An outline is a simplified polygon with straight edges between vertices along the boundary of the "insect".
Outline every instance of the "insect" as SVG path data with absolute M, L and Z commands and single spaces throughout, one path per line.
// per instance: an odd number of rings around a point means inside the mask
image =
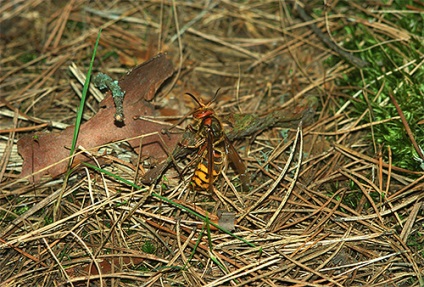
M 195 130 L 198 141 L 198 150 L 197 154 L 200 158 L 196 168 L 192 177 L 192 182 L 197 188 L 210 190 L 213 188 L 213 184 L 222 170 L 227 164 L 227 158 L 231 161 L 235 168 L 237 173 L 239 173 L 241 177 L 245 177 L 246 172 L 246 168 L 238 153 L 224 132 L 222 123 L 216 116 L 214 110 L 209 107 L 218 94 L 207 104 L 203 104 L 201 101 L 191 94 L 187 93 L 200 107 L 193 113 L 193 118 L 198 121 L 197 127 L 190 126 L 188 127 Z
M 200 107 L 192 113 L 193 119 L 197 122 L 193 125 L 189 125 L 186 130 L 183 136 L 183 140 L 176 148 L 173 153 L 174 158 L 181 153 L 181 148 L 183 148 L 196 151 L 196 155 L 192 163 L 196 164 L 195 170 L 191 180 L 195 188 L 213 190 L 213 184 L 222 170 L 227 164 L 228 159 L 232 163 L 236 171 L 240 176 L 242 183 L 246 184 L 247 177 L 246 172 L 246 167 L 239 155 L 225 133 L 223 127 L 222 123 L 216 115 L 214 110 L 209 105 L 215 100 L 217 93 L 209 103 L 205 104 L 191 94 L 187 93 Z M 157 179 L 161 174 L 173 160 L 169 158 L 167 161 L 145 174 L 146 180 L 142 183 L 150 183 Z

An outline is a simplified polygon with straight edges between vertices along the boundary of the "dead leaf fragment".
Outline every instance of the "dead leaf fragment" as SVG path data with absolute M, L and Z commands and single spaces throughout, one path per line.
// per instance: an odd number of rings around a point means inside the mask
M 125 91 L 124 105 L 125 121 L 123 125 L 117 124 L 114 119 L 115 109 L 113 99 L 110 92 L 101 103 L 101 108 L 98 113 L 85 123 L 81 125 L 77 146 L 81 146 L 88 150 L 94 147 L 129 138 L 161 131 L 164 126 L 158 123 L 139 119 L 135 120 L 134 117 L 143 116 L 154 116 L 157 112 L 148 101 L 152 100 L 160 86 L 173 74 L 173 64 L 164 54 L 160 54 L 135 68 L 119 82 L 121 89 Z M 38 182 L 43 175 L 48 175 L 55 177 L 65 172 L 67 167 L 67 161 L 62 159 L 68 157 L 73 135 L 74 125 L 58 133 L 39 133 L 21 138 L 18 142 L 18 151 L 24 159 L 21 176 L 24 177 L 43 169 L 43 171 L 35 174 L 29 180 Z M 167 155 L 166 146 L 171 150 L 179 139 L 179 135 L 173 134 L 162 137 L 165 147 L 158 135 L 143 138 L 142 154 L 148 156 L 162 158 Z M 74 164 L 86 161 L 87 157 L 79 155 L 74 158 Z M 130 145 L 136 149 L 140 144 L 140 140 L 131 140 Z

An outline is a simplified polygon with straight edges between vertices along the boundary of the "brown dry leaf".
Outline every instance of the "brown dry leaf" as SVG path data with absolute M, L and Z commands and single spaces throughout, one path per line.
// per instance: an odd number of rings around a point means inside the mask
M 113 99 L 110 93 L 102 102 L 100 111 L 88 121 L 81 125 L 77 145 L 88 149 L 112 142 L 160 131 L 164 127 L 161 124 L 139 119 L 135 120 L 132 118 L 140 116 L 153 116 L 156 112 L 151 104 L 147 102 L 153 99 L 156 92 L 165 80 L 173 74 L 173 63 L 163 54 L 159 55 L 133 69 L 129 74 L 119 81 L 120 88 L 126 92 L 124 100 L 124 107 L 125 121 L 123 125 L 117 125 L 114 119 L 115 109 Z M 39 133 L 35 135 L 21 138 L 18 142 L 18 151 L 24 159 L 21 176 L 24 177 L 43 169 L 48 169 L 34 175 L 30 180 L 37 182 L 44 175 L 55 177 L 65 172 L 67 167 L 67 161 L 60 161 L 69 156 L 73 134 L 74 126 L 71 126 L 59 133 Z M 162 137 L 165 147 L 161 142 L 160 136 L 154 135 L 142 139 L 142 151 L 144 155 L 160 158 L 166 156 L 165 146 L 171 149 L 178 141 L 179 135 L 172 134 Z M 82 155 L 77 155 L 74 160 L 74 165 L 89 159 Z M 128 141 L 133 148 L 139 147 L 140 139 Z

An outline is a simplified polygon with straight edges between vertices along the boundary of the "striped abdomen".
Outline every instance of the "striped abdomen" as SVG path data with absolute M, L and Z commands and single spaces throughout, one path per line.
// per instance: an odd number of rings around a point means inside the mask
M 213 150 L 213 165 L 212 172 L 209 172 L 208 163 L 209 157 L 206 149 L 202 158 L 198 164 L 196 169 L 192 178 L 192 182 L 199 188 L 203 189 L 207 189 L 211 188 L 209 184 L 213 184 L 223 167 L 226 156 L 225 152 L 219 149 L 215 148 Z M 213 178 L 210 180 L 210 176 Z

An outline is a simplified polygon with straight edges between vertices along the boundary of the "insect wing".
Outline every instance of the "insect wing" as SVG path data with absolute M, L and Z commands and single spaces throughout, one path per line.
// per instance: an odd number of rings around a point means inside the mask
M 214 148 L 213 144 L 214 142 L 214 138 L 213 133 L 211 129 L 208 129 L 207 137 L 207 153 L 208 159 L 207 157 L 208 165 L 208 178 L 209 190 L 212 191 L 213 191 L 214 171 Z
M 247 174 L 246 167 L 244 163 L 239 154 L 230 141 L 227 137 L 228 136 L 224 135 L 225 139 L 225 142 L 226 150 L 229 161 L 231 161 L 234 167 L 236 172 L 240 175 L 240 179 L 243 185 L 243 189 L 247 188 L 248 180 Z

